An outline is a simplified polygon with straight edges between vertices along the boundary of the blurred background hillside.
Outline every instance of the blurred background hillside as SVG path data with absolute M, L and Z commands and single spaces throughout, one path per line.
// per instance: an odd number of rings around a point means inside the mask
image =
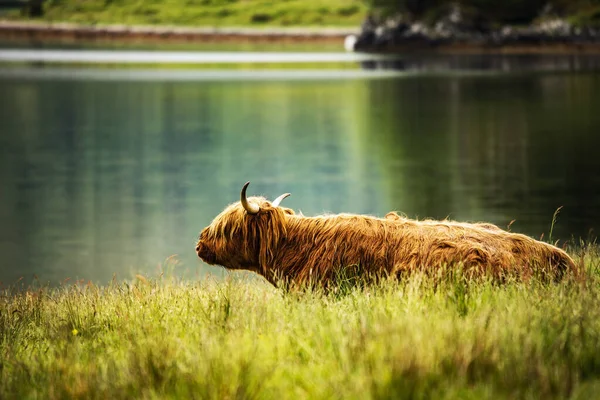
M 598 25 L 600 20 L 600 0 L 507 0 L 503 1 L 489 0 L 295 0 L 280 1 L 260 0 L 160 0 L 146 1 L 111 0 L 48 0 L 42 3 L 43 14 L 40 18 L 46 21 L 64 21 L 87 24 L 156 24 L 198 26 L 357 26 L 369 12 L 379 15 L 393 15 L 400 13 L 407 18 L 432 22 L 447 12 L 448 7 L 459 6 L 470 22 L 478 26 L 492 26 L 500 24 L 525 24 L 550 15 L 563 17 L 574 25 Z M 28 18 L 18 10 L 4 12 L 4 18 L 15 19 Z

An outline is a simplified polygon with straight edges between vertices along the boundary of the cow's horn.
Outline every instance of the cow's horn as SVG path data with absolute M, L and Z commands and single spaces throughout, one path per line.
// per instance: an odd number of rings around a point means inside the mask
M 281 201 L 290 196 L 290 193 L 286 193 L 284 194 L 283 194 L 278 197 L 272 202 L 272 206 L 274 207 L 278 207 L 281 202 Z
M 243 187 L 241 191 L 241 203 L 244 208 L 248 213 L 253 215 L 258 213 L 260 211 L 260 207 L 256 204 L 248 202 L 246 194 L 246 190 L 250 182 L 246 182 Z

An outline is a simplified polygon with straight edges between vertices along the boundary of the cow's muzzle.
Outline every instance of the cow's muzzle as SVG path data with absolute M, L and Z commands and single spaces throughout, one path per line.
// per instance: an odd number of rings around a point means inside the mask
M 195 249 L 198 256 L 200 258 L 205 262 L 209 264 L 215 264 L 216 262 L 216 257 L 214 253 L 215 252 L 210 251 L 206 246 L 201 243 L 198 243 Z

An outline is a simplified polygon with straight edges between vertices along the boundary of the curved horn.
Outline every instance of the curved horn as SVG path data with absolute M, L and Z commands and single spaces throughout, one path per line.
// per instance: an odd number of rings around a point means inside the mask
M 246 194 L 246 190 L 250 182 L 246 182 L 243 187 L 241 191 L 241 195 L 240 200 L 242 205 L 247 212 L 252 215 L 256 214 L 260 211 L 260 207 L 256 204 L 248 202 Z
M 288 193 L 284 193 L 286 194 L 283 194 L 278 197 L 272 202 L 272 206 L 274 207 L 278 207 L 282 200 L 290 196 L 292 194 Z

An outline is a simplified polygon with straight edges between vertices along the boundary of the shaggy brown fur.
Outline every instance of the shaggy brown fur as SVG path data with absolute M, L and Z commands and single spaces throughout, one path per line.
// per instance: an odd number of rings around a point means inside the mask
M 430 271 L 440 267 L 461 265 L 466 273 L 472 276 L 490 275 L 501 278 L 511 274 L 521 277 L 542 273 L 556 279 L 575 266 L 573 260 L 561 249 L 520 234 L 505 231 L 492 224 L 426 220 L 422 221 L 412 220 L 390 212 L 383 218 L 360 215 L 344 214 L 307 217 L 295 214 L 290 208 L 275 207 L 263 197 L 252 197 L 247 200 L 260 206 L 260 213 L 249 215 L 239 202 L 230 205 L 201 233 L 196 249 L 198 256 L 210 264 L 218 264 L 231 269 L 243 269 L 257 272 L 275 285 L 281 281 L 299 284 L 310 282 L 327 284 L 340 268 L 354 267 L 368 273 L 396 276 L 412 271 Z

